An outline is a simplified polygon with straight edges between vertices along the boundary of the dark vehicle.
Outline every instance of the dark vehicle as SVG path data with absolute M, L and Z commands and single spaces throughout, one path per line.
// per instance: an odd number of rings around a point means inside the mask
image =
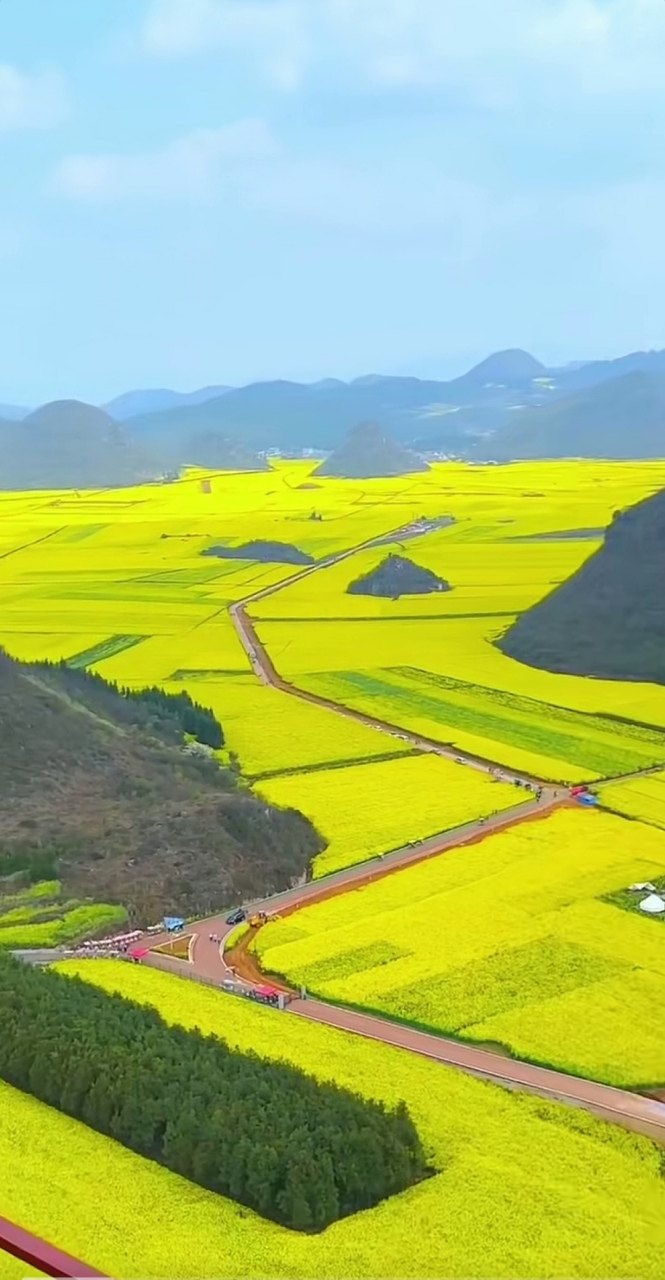
M 226 918 L 226 923 L 229 925 L 236 925 L 246 921 L 246 913 L 242 908 L 238 908 L 229 914 Z

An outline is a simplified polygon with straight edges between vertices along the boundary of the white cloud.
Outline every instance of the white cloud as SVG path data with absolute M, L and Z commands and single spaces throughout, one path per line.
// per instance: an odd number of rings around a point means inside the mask
M 123 200 L 166 200 L 185 201 L 206 199 L 216 190 L 219 183 L 234 177 L 243 165 L 263 159 L 276 153 L 276 144 L 263 121 L 247 119 L 216 129 L 199 129 L 163 148 L 148 153 L 133 155 L 73 155 L 62 160 L 53 175 L 52 186 L 55 191 L 70 198 L 97 203 L 108 203 Z
M 64 121 L 70 112 L 64 80 L 57 71 L 46 71 L 32 76 L 24 74 L 9 64 L 0 64 L 0 132 L 23 129 L 40 129 L 56 127 Z
M 665 5 L 662 0 L 484 0 L 151 0 L 142 30 L 143 49 L 154 56 L 179 57 L 214 51 L 243 52 L 255 59 L 262 73 L 278 83 L 280 67 L 284 87 L 293 87 L 307 75 L 333 67 L 337 73 L 381 87 L 426 87 L 447 86 L 494 105 L 518 100 L 523 90 L 595 93 L 662 91 L 665 48 Z
M 217 48 L 235 52 L 249 48 L 259 61 L 263 74 L 279 88 L 288 89 L 298 87 L 305 68 L 315 58 L 315 50 L 311 48 L 301 0 L 208 0 L 153 0 L 142 33 L 143 48 L 151 54 L 163 57 L 180 57 L 208 51 Z

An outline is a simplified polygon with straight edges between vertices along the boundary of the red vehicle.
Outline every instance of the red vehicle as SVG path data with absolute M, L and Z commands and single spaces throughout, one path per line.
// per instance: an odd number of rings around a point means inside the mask
M 251 994 L 253 998 L 262 1003 L 273 1005 L 277 1006 L 279 999 L 280 992 L 275 988 L 267 985 L 263 985 L 254 988 Z
M 574 797 L 588 793 L 588 787 L 583 785 L 579 785 L 572 788 L 570 794 Z

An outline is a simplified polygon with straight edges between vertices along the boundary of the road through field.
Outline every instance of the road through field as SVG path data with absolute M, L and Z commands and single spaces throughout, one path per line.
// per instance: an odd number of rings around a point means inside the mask
M 258 911 L 289 913 L 298 907 L 360 887 L 424 859 L 479 840 L 489 833 L 542 817 L 572 802 L 569 787 L 558 787 L 356 711 L 291 685 L 278 674 L 248 615 L 247 606 L 300 579 L 368 547 L 381 545 L 399 536 L 418 536 L 411 527 L 367 542 L 310 566 L 286 581 L 261 590 L 230 606 L 230 615 L 255 673 L 266 685 L 378 729 L 424 751 L 433 752 L 501 779 L 529 786 L 529 799 L 509 810 L 438 835 L 267 898 L 245 904 L 248 915 Z M 665 1105 L 650 1098 L 549 1069 L 375 1016 L 311 999 L 292 999 L 286 1007 L 291 1014 L 424 1055 L 508 1088 L 531 1092 L 585 1109 L 601 1117 L 665 1142 Z M 221 915 L 196 923 L 189 961 L 179 961 L 153 951 L 144 958 L 152 966 L 218 986 L 234 977 L 247 992 L 258 985 L 262 977 L 258 963 L 247 951 L 247 938 L 235 954 L 239 971 L 231 970 L 224 955 L 224 941 L 232 930 Z M 288 988 L 282 982 L 275 984 L 288 993 Z M 153 947 L 165 939 L 155 939 Z

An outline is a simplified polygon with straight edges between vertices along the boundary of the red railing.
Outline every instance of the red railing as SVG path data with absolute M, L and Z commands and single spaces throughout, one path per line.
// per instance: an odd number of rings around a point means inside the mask
M 38 1272 L 44 1273 L 50 1277 L 65 1278 L 65 1280 L 87 1280 L 91 1278 L 109 1280 L 106 1275 L 67 1254 L 0 1216 L 0 1249 L 16 1257 Z

